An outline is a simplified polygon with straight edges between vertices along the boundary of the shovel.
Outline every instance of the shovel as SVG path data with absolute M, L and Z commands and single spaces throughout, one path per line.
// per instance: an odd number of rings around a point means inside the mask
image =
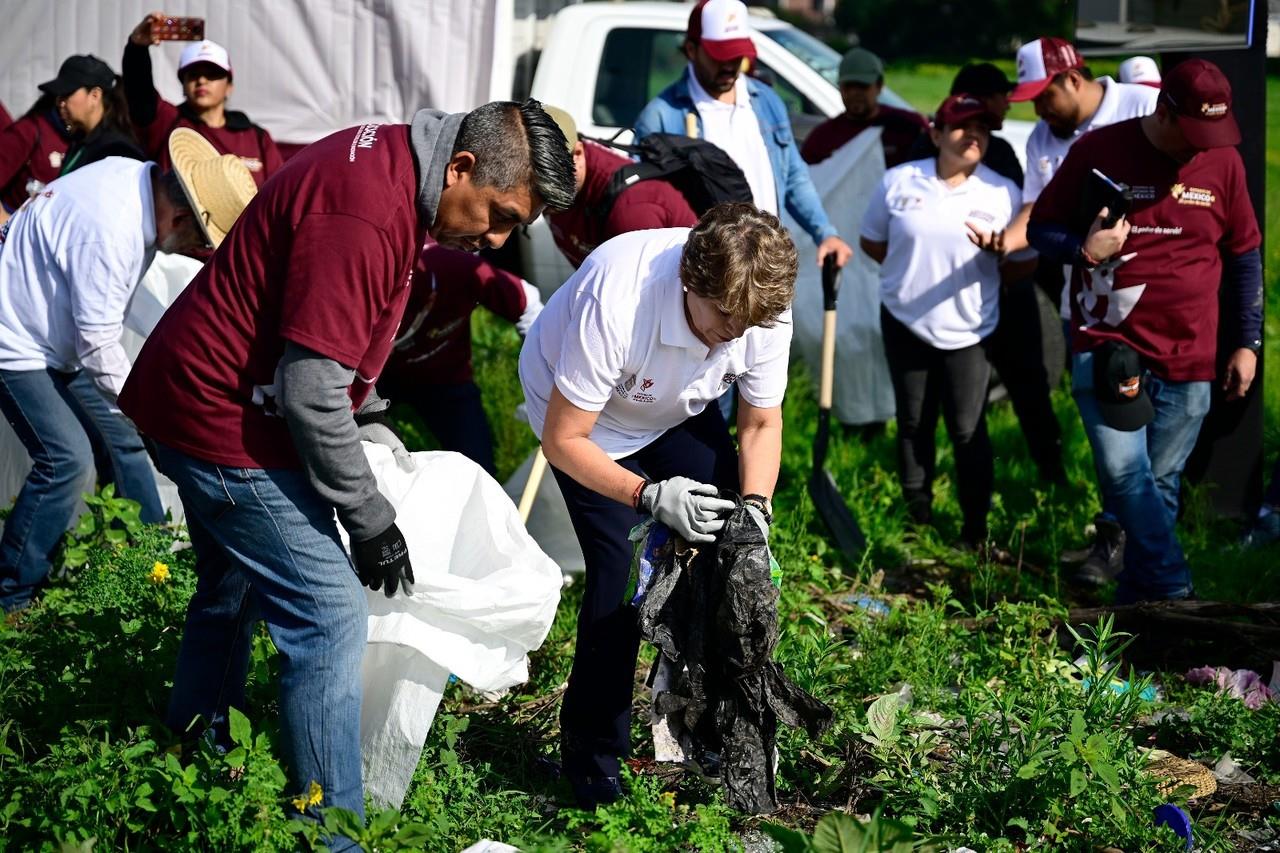
M 522 523 L 527 524 L 529 516 L 547 466 L 547 460 L 540 445 L 530 469 L 529 475 L 518 505 L 518 513 Z
M 829 254 L 824 260 L 822 279 L 824 314 L 821 359 L 818 424 L 814 442 L 813 468 L 809 482 L 809 494 L 818 514 L 833 536 L 836 546 L 848 560 L 857 563 L 862 559 L 866 546 L 866 539 L 841 494 L 830 472 L 824 466 L 830 437 L 836 329 L 836 305 L 839 283 L 839 271 L 834 254 Z

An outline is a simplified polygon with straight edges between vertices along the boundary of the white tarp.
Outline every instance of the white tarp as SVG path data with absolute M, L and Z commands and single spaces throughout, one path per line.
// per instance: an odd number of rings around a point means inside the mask
M 414 452 L 417 469 L 410 474 L 399 469 L 387 447 L 365 443 L 365 450 L 381 491 L 396 508 L 416 577 L 412 596 L 387 599 L 382 592 L 369 591 L 369 643 L 363 663 L 364 699 L 361 728 L 364 788 L 371 798 L 382 804 L 399 808 L 419 760 L 421 751 L 450 674 L 480 691 L 500 691 L 528 680 L 528 652 L 541 646 L 555 617 L 562 581 L 560 568 L 540 550 L 521 523 L 514 504 L 487 472 L 461 454 L 445 452 Z
M 879 266 L 857 248 L 861 218 L 885 171 L 879 127 L 864 131 L 819 164 L 810 166 L 810 172 L 827 214 L 843 239 L 854 248 L 854 255 L 842 271 L 838 296 L 833 415 L 841 423 L 858 424 L 889 421 L 895 414 L 895 403 L 880 331 Z M 809 365 L 816 386 L 819 377 L 823 310 L 820 267 L 816 264 L 816 247 L 789 216 L 785 220 L 794 235 L 798 235 L 799 269 L 796 285 L 793 346 Z
M 47 0 L 0 0 L 0 101 L 17 117 L 38 97 L 37 84 L 54 78 L 61 61 L 70 55 L 90 53 L 102 58 L 119 74 L 124 46 L 132 29 L 159 5 L 168 14 L 206 18 L 206 37 L 227 47 L 235 73 L 230 107 L 243 111 L 281 142 L 308 143 L 342 128 L 366 122 L 403 122 L 422 106 L 460 112 L 505 94 L 511 87 L 512 0 L 172 0 L 158 5 L 154 0 Z M 155 83 L 162 96 L 176 104 L 182 99 L 175 66 L 184 43 L 169 42 L 151 49 Z
M 201 262 L 184 256 L 158 252 L 131 300 L 122 337 L 122 343 L 129 358 L 135 359 L 145 340 L 165 310 L 201 268 Z M 7 503 L 17 496 L 31 467 L 30 457 L 6 420 L 0 418 L 0 501 Z M 174 521 L 180 521 L 185 517 L 175 484 L 155 471 L 161 504 L 172 513 Z M 81 492 L 93 492 L 95 484 L 94 475 L 90 472 L 82 487 Z M 86 509 L 81 503 L 75 514 L 77 518 Z

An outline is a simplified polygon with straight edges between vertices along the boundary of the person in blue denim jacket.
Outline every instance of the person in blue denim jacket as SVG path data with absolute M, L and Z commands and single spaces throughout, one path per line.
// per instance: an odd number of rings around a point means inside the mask
M 634 124 L 636 140 L 658 132 L 704 138 L 725 150 L 744 172 L 757 207 L 777 215 L 784 207 L 817 244 L 817 263 L 833 252 L 842 267 L 853 252 L 829 221 L 795 141 L 787 111 L 780 97 L 767 85 L 743 73 L 756 56 L 746 8 L 740 0 L 702 0 L 691 13 L 684 49 L 689 61 L 687 72 L 648 103 Z

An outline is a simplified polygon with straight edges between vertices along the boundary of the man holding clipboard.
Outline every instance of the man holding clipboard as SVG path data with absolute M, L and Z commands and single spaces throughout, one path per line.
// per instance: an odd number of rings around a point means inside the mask
M 1244 167 L 1236 149 L 1241 135 L 1231 111 L 1231 87 L 1221 70 L 1205 60 L 1193 59 L 1176 66 L 1165 78 L 1154 114 L 1096 130 L 1077 142 L 1033 208 L 1028 235 L 1033 246 L 1049 259 L 1073 264 L 1070 292 L 1073 353 L 1073 392 L 1093 450 L 1104 503 L 1114 508 L 1127 539 L 1117 598 L 1120 603 L 1184 598 L 1194 595 L 1191 574 L 1175 533 L 1180 476 L 1210 405 L 1210 382 L 1220 381 L 1230 400 L 1249 392 L 1261 343 L 1262 289 L 1260 234 L 1245 184 Z M 1220 286 L 1227 289 L 1223 322 L 1235 344 L 1222 376 L 1216 376 Z M 1127 215 L 1116 217 L 1113 208 L 1128 205 Z

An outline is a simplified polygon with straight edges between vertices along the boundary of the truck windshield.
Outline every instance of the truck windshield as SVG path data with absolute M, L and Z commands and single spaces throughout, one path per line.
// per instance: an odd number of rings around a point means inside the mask
M 840 54 L 815 37 L 793 27 L 777 27 L 757 30 L 776 42 L 822 76 L 833 85 L 837 85 L 838 71 L 841 58 Z

